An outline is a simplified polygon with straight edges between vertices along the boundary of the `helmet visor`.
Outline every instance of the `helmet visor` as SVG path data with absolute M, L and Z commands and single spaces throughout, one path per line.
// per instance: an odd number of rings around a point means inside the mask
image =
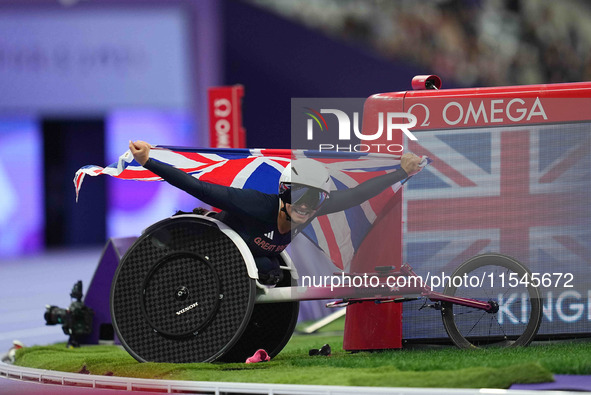
M 314 210 L 318 210 L 326 200 L 328 197 L 328 193 L 319 189 L 305 186 L 298 185 L 294 185 L 290 188 L 291 196 L 291 205 L 305 206 L 310 209 Z

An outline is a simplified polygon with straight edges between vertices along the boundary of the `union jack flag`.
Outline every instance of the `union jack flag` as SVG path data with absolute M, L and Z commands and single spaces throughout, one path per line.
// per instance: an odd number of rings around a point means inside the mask
M 322 153 L 310 151 L 298 151 L 274 149 L 249 149 L 185 148 L 160 146 L 151 149 L 150 158 L 172 165 L 201 180 L 227 186 L 256 189 L 268 193 L 277 193 L 279 176 L 287 164 L 293 159 L 300 157 L 314 158 L 326 166 L 331 176 L 333 189 L 341 190 L 353 187 L 370 178 L 396 170 L 400 167 L 400 157 L 387 154 Z M 342 212 L 316 218 L 303 233 L 328 255 L 337 267 L 347 269 L 352 257 L 381 211 L 403 184 L 398 183 L 385 192 L 356 207 L 351 208 Z M 135 161 L 131 152 L 127 151 L 119 158 L 118 162 L 104 168 L 92 165 L 78 169 L 74 179 L 77 199 L 85 175 L 97 176 L 106 174 L 120 179 L 131 180 L 157 181 L 162 179 Z
M 591 261 L 591 210 L 588 203 L 588 197 L 591 190 L 591 137 L 589 124 L 568 124 L 524 127 L 486 128 L 468 131 L 464 130 L 427 131 L 418 133 L 420 144 L 409 142 L 409 148 L 414 152 L 432 157 L 435 161 L 419 178 L 409 185 L 405 194 L 406 204 L 405 260 L 422 275 L 445 272 L 449 276 L 457 266 L 474 255 L 485 252 L 499 252 L 514 257 L 529 267 L 531 271 L 540 273 L 571 272 L 583 283 L 589 283 L 589 265 Z
M 178 147 L 159 146 L 151 148 L 150 157 L 161 162 L 170 164 L 201 180 L 218 184 L 240 188 L 253 188 L 269 193 L 277 193 L 277 181 L 273 186 L 271 181 L 278 180 L 280 173 L 291 160 L 291 151 L 276 149 L 238 149 L 204 148 L 197 149 Z M 95 176 L 106 175 L 125 180 L 152 181 L 161 181 L 160 177 L 142 167 L 134 158 L 130 150 L 120 156 L 118 162 L 103 168 L 95 165 L 87 165 L 77 171 L 74 180 L 77 198 L 85 175 Z
M 303 232 L 311 241 L 325 251 L 331 260 L 338 268 L 348 272 L 353 271 L 350 265 L 356 252 L 364 241 L 366 236 L 376 220 L 408 178 L 359 205 L 337 212 L 316 218 Z M 323 163 L 328 169 L 331 176 L 332 190 L 348 190 L 371 178 L 392 172 L 400 168 L 400 159 L 391 155 L 369 154 L 358 155 L 338 153 L 318 156 L 317 152 L 313 156 Z M 423 166 L 431 162 L 431 158 L 424 158 Z

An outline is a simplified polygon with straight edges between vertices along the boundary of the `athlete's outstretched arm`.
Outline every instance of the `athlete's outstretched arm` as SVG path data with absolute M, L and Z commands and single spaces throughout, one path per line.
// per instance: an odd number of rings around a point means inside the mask
M 413 154 L 407 153 L 402 156 L 401 161 L 401 168 L 391 173 L 376 177 L 366 181 L 353 188 L 347 190 L 331 192 L 330 197 L 327 201 L 321 208 L 317 215 L 323 215 L 344 210 L 348 208 L 356 206 L 375 196 L 396 183 L 403 180 L 416 173 L 420 170 L 419 165 L 422 159 Z
M 236 188 L 219 185 L 199 180 L 177 168 L 149 158 L 149 154 L 151 145 L 142 141 L 130 142 L 129 147 L 136 161 L 149 170 L 161 177 L 172 185 L 192 195 L 203 202 L 220 209 L 231 211 L 245 215 L 257 217 L 265 215 L 267 213 L 260 210 L 265 206 L 261 200 L 269 199 L 269 195 L 263 193 L 255 190 L 243 189 Z

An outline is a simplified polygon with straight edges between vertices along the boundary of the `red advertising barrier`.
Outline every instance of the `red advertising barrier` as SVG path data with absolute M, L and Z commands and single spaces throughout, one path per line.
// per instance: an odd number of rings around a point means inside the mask
M 402 305 L 395 303 L 377 304 L 372 301 L 350 304 L 347 308 L 344 335 L 343 348 L 348 351 L 395 349 L 402 347 Z M 370 273 L 375 272 L 375 266 L 391 266 L 396 269 L 400 269 L 402 262 L 402 190 L 393 197 L 389 207 L 383 211 L 381 218 L 377 219 L 371 231 L 366 235 L 364 243 L 355 256 L 351 264 L 351 271 L 358 273 Z M 373 131 L 379 128 L 379 113 L 396 112 L 402 112 L 404 101 L 402 97 L 386 97 L 375 95 L 365 101 L 362 128 L 364 132 Z M 383 137 L 375 142 L 387 145 L 394 144 L 403 145 L 403 133 L 399 129 L 390 140 Z
M 244 94 L 244 87 L 241 85 L 233 85 L 235 86 L 213 87 L 208 89 L 209 112 L 210 128 L 210 146 L 214 148 L 246 148 L 246 139 L 245 130 L 242 125 L 242 112 L 241 105 Z
M 406 193 L 406 203 L 389 212 L 393 224 L 402 220 L 402 209 L 406 220 L 405 237 L 413 242 L 404 253 L 406 261 L 419 266 L 424 273 L 451 270 L 471 256 L 488 251 L 500 252 L 515 257 L 535 272 L 553 271 L 571 274 L 581 280 L 580 290 L 552 288 L 547 296 L 541 333 L 589 333 L 590 315 L 579 314 L 565 315 L 560 305 L 553 314 L 552 304 L 571 296 L 581 307 L 591 293 L 588 289 L 589 236 L 578 229 L 587 229 L 591 217 L 586 193 L 590 182 L 583 164 L 589 162 L 589 112 L 585 110 L 591 107 L 591 82 L 487 88 L 437 90 L 425 86 L 429 76 L 421 76 L 415 80 L 415 91 L 376 94 L 365 100 L 363 133 L 373 132 L 378 126 L 370 123 L 381 112 L 411 113 L 416 119 L 416 125 L 409 126 L 419 141 L 405 140 L 405 150 L 431 157 L 434 161 L 427 174 L 433 179 L 429 187 L 418 178 L 413 184 L 414 194 Z M 402 312 L 397 304 L 387 307 L 370 303 L 359 303 L 348 307 L 345 327 L 344 350 L 370 350 L 402 347 Z M 388 234 L 388 248 L 376 246 L 369 255 L 354 261 L 353 271 L 364 273 L 379 265 L 399 267 L 402 259 L 402 226 L 381 233 Z M 433 323 L 404 309 L 404 330 L 435 332 L 441 329 L 440 317 L 433 315 Z M 393 143 L 402 139 L 402 132 L 390 136 Z M 422 337 L 409 332 L 404 334 L 405 339 Z M 578 162 L 583 170 L 578 174 L 572 169 Z M 378 253 L 385 251 L 391 255 L 385 258 Z M 477 142 L 487 143 L 477 150 Z M 439 333 L 433 337 L 445 337 Z
M 591 82 L 543 85 L 513 86 L 509 87 L 437 90 L 428 90 L 405 92 L 404 99 L 404 111 L 410 112 L 417 117 L 417 125 L 411 130 L 487 127 L 583 121 L 589 118 L 588 113 L 582 109 L 591 107 Z M 400 97 L 401 92 L 379 95 L 383 100 Z

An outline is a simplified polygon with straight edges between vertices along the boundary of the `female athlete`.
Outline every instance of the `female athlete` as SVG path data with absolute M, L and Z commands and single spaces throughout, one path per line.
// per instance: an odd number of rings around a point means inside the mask
M 407 153 L 401 156 L 401 168 L 394 172 L 376 177 L 360 184 L 356 187 L 342 191 L 329 191 L 329 172 L 320 163 L 308 159 L 294 160 L 283 172 L 280 179 L 278 194 L 269 194 L 250 189 L 242 189 L 218 185 L 199 180 L 180 170 L 149 158 L 150 144 L 143 141 L 129 142 L 129 148 L 136 161 L 174 186 L 183 190 L 205 203 L 222 210 L 215 218 L 227 224 L 243 238 L 253 254 L 259 273 L 259 282 L 270 285 L 276 284 L 282 276 L 277 257 L 291 241 L 292 236 L 296 235 L 308 225 L 315 217 L 341 211 L 360 204 L 378 194 L 390 186 L 418 172 L 421 158 L 413 154 Z

